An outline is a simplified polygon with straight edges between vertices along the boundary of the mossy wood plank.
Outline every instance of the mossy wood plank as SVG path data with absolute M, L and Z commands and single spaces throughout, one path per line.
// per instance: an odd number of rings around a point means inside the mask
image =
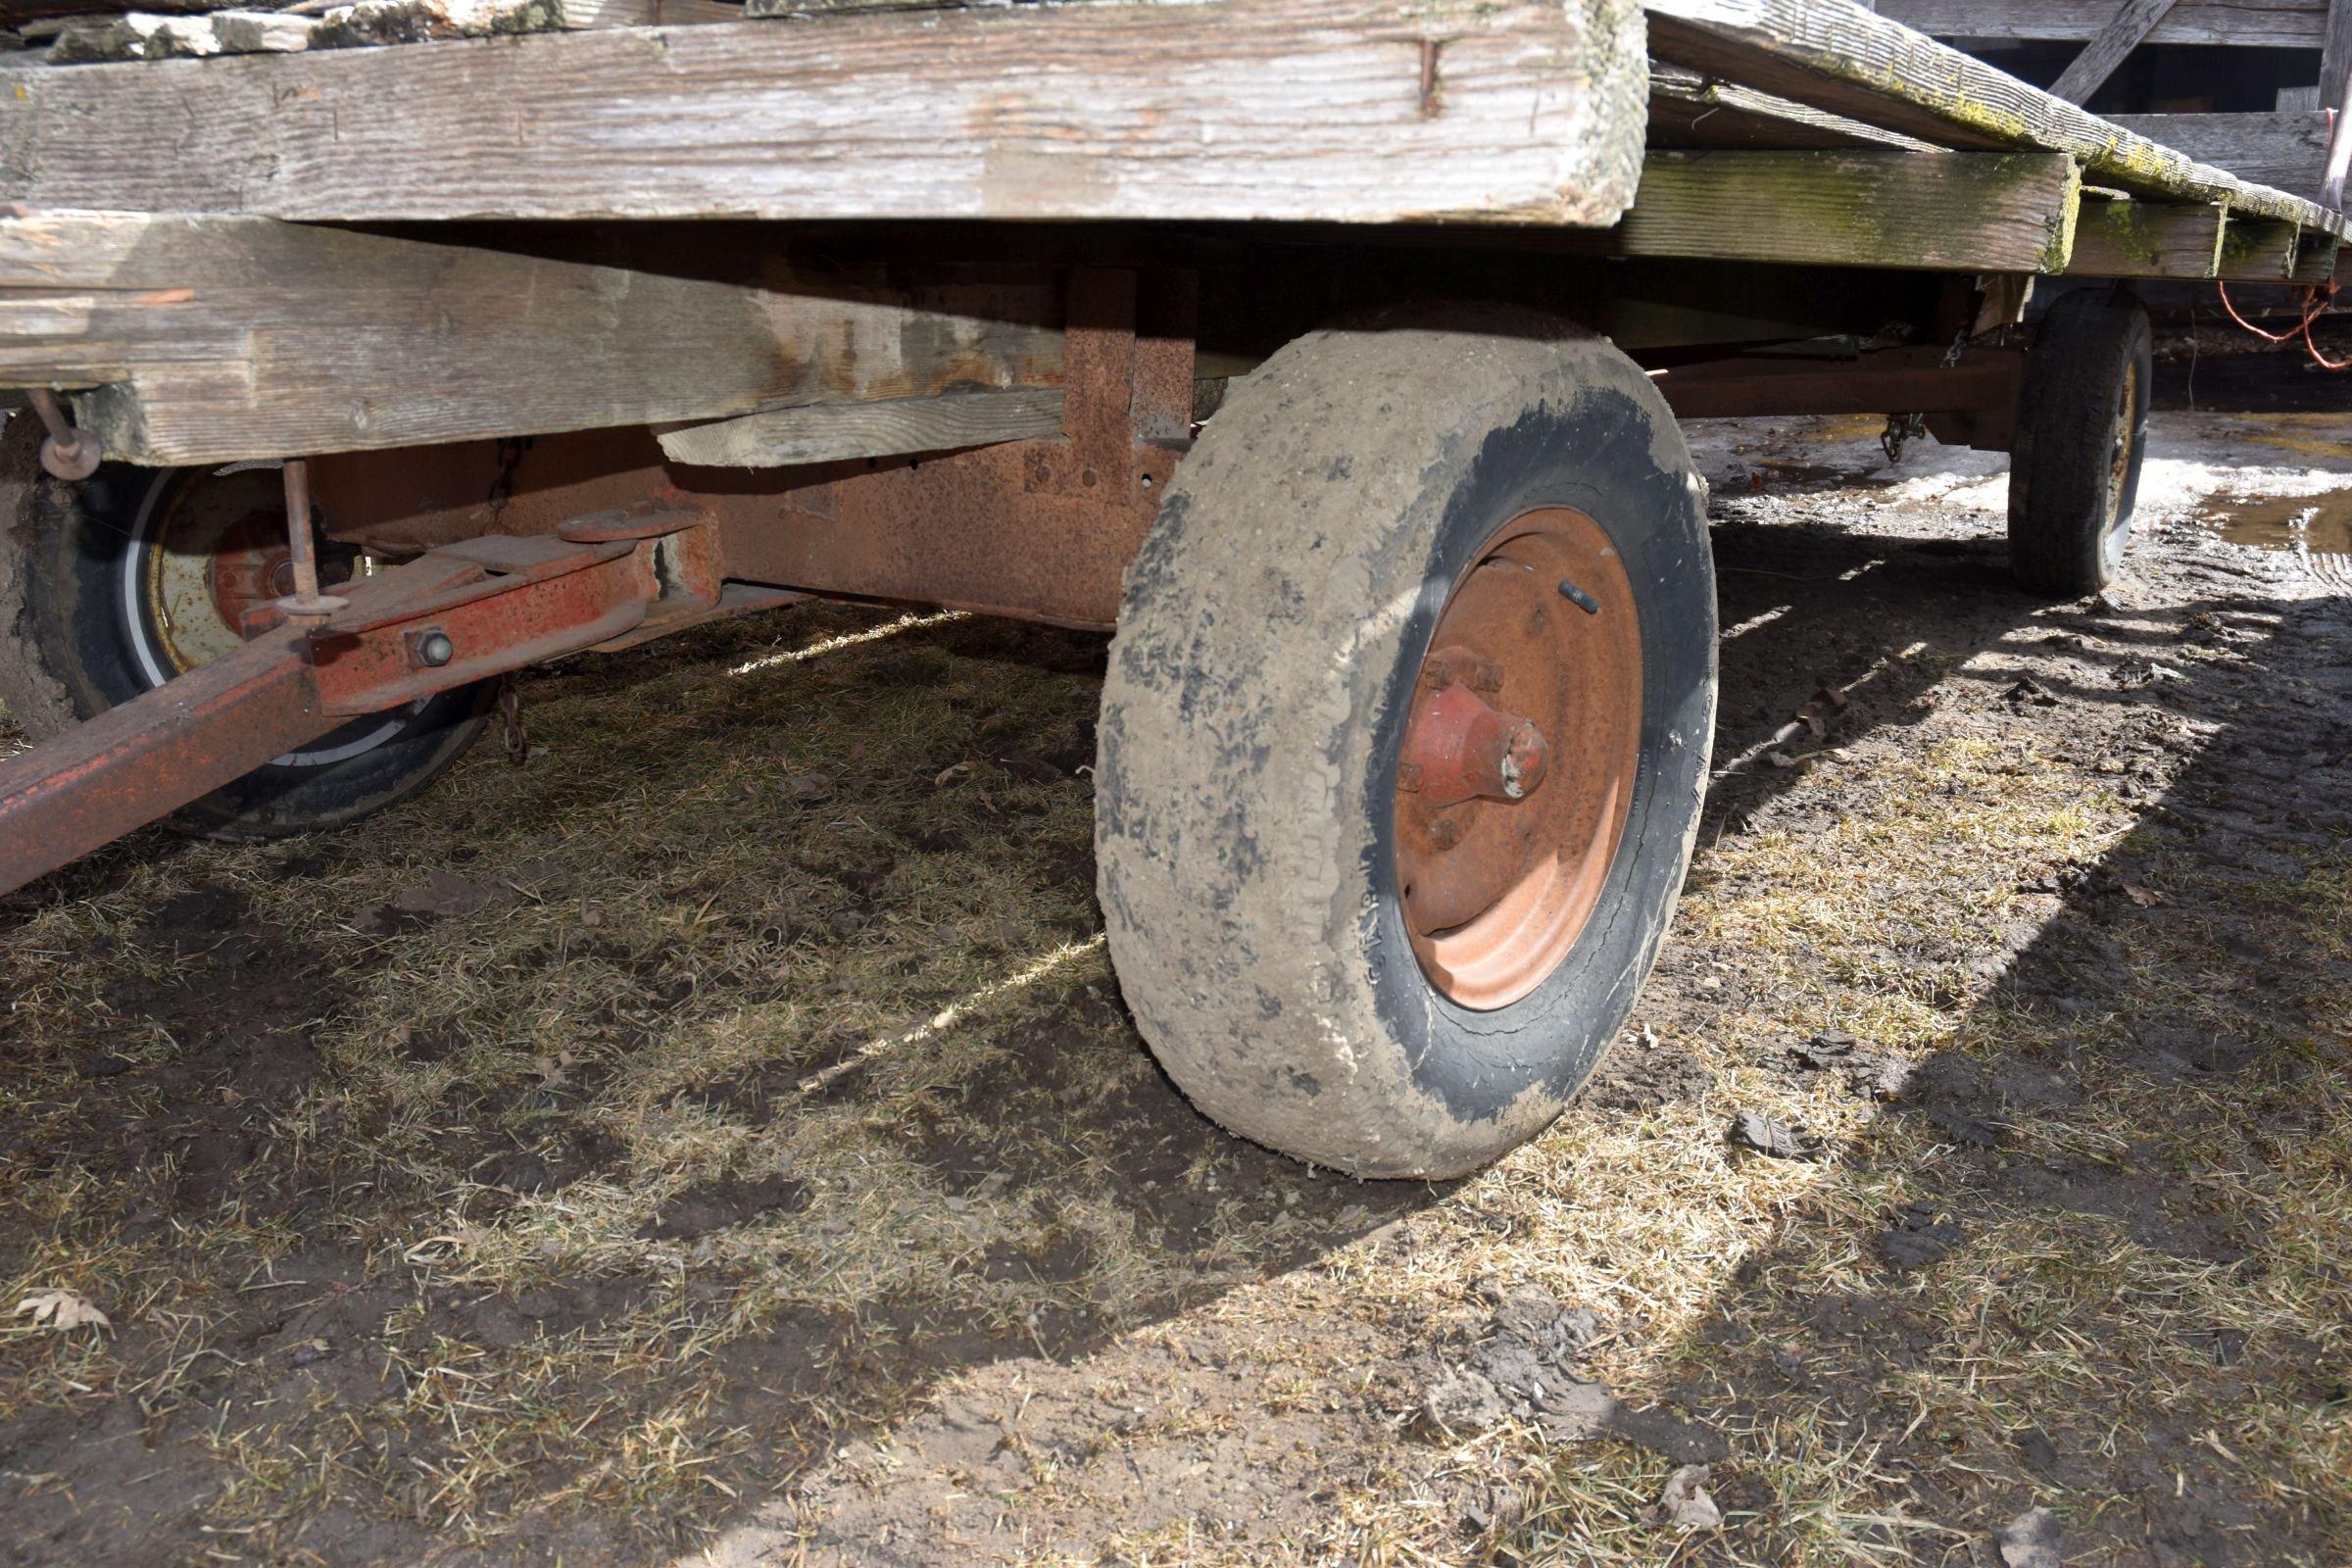
M 2237 114 L 2178 114 L 2115 117 L 2114 122 L 2197 160 L 2225 170 L 2246 181 L 2308 197 L 2319 193 L 2324 176 L 2330 119 L 2324 110 Z
M 0 219 L 0 386 L 90 389 L 74 400 L 113 457 L 153 464 L 209 462 L 722 417 L 768 408 L 906 398 L 967 388 L 1053 385 L 1061 378 L 1061 289 L 1053 274 L 947 273 L 925 289 L 900 292 L 862 274 L 831 275 L 788 289 L 741 285 L 253 219 L 50 214 Z
M 1386 0 L 1215 0 L 1195 4 L 1044 6 L 460 40 L 378 49 L 0 72 L 0 201 L 122 211 L 238 213 L 316 220 L 637 218 L 1471 220 L 1599 225 L 1614 221 L 1633 193 L 1645 123 L 1641 14 L 1635 0 L 1430 0 L 1403 11 Z
M 1650 154 L 1635 206 L 1608 238 L 1618 254 L 1905 270 L 2051 272 L 2067 266 L 2081 178 L 2073 160 L 2058 154 L 1848 151 L 1844 152 L 1662 152 Z
M 2211 278 L 2217 273 L 2228 209 L 2219 204 L 2179 204 L 2117 200 L 2085 200 L 2079 210 L 2073 253 L 2067 270 L 2073 274 L 2122 278 Z
M 2300 245 L 2301 232 L 2296 224 L 2274 220 L 2242 219 L 2233 215 L 2226 226 L 2216 275 L 2226 281 L 2284 282 L 2291 279 Z
M 2037 149 L 2074 155 L 2097 183 L 2173 198 L 2227 202 L 2234 209 L 2341 232 L 2341 220 L 2295 196 L 2246 185 L 2223 171 L 2203 166 L 1847 0 L 1647 0 L 1652 51 L 1665 60 L 1942 145 L 1978 149 Z

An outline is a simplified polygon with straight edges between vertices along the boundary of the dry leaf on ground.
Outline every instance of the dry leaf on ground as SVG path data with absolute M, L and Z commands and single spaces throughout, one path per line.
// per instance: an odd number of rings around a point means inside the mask
M 13 1315 L 30 1318 L 33 1325 L 59 1332 L 68 1332 L 83 1326 L 93 1326 L 103 1331 L 111 1331 L 112 1325 L 107 1315 L 85 1297 L 74 1291 L 63 1288 L 30 1293 L 18 1301 Z

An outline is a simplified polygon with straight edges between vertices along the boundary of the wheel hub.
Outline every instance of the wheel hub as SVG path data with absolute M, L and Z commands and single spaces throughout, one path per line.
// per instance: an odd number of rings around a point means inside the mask
M 1434 986 L 1460 1005 L 1488 1009 L 1508 1005 L 1536 989 L 1566 956 L 1599 901 L 1624 824 L 1637 769 L 1641 719 L 1641 633 L 1632 588 L 1609 538 L 1591 517 L 1567 508 L 1545 508 L 1522 514 L 1494 533 L 1452 588 L 1424 660 L 1396 771 L 1396 860 L 1400 903 L 1414 952 Z

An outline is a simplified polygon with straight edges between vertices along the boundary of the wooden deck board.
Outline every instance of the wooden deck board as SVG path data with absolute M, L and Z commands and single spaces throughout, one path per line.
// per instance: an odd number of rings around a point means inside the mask
M 1381 0 L 1216 0 L 1216 4 L 1024 7 L 487 38 L 381 48 L 0 72 L 0 199 L 40 206 L 257 215 L 310 220 L 640 218 L 1465 220 L 1606 225 L 1621 216 L 1637 180 L 1645 119 L 1640 13 L 1631 0 L 1434 0 L 1405 14 Z

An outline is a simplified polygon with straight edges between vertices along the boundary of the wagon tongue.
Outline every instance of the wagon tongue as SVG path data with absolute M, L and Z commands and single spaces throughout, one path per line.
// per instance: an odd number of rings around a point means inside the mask
M 289 617 L 279 606 L 266 606 L 252 618 L 246 644 L 0 764 L 0 893 L 9 892 L 318 738 L 350 719 L 622 637 L 657 613 L 698 612 L 716 602 L 719 593 L 713 524 L 697 511 L 576 518 L 553 536 L 485 537 L 436 549 L 408 564 L 347 585 L 348 600 L 325 615 Z

